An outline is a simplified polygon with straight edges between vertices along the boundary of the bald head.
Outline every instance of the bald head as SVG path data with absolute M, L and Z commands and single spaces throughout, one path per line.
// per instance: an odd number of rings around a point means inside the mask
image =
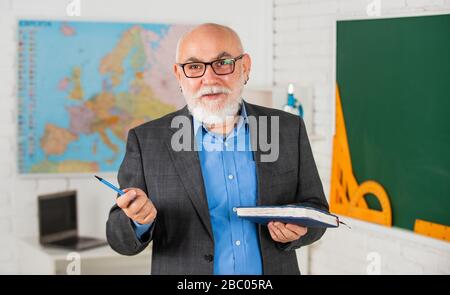
M 183 63 L 187 57 L 184 53 L 189 54 L 189 52 L 196 48 L 203 47 L 208 51 L 208 47 L 220 46 L 221 45 L 239 54 L 243 54 L 243 47 L 240 39 L 237 33 L 229 27 L 213 23 L 205 23 L 194 28 L 179 39 L 177 44 L 176 55 L 176 63 Z

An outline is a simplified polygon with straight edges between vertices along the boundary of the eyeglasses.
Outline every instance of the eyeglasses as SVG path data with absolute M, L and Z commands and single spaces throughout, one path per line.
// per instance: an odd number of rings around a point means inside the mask
M 210 65 L 215 74 L 220 75 L 226 75 L 230 74 L 234 72 L 235 66 L 236 61 L 242 59 L 245 54 L 242 54 L 234 58 L 228 58 L 215 60 L 207 63 L 201 62 L 177 63 L 182 68 L 184 73 L 187 78 L 197 78 L 201 77 L 205 74 L 207 66 Z

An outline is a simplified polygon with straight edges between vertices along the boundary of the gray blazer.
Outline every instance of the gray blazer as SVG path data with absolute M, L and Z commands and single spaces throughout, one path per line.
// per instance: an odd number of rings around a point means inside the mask
M 109 214 L 106 229 L 107 240 L 113 249 L 122 255 L 135 255 L 143 250 L 153 241 L 152 263 L 151 274 L 213 274 L 214 243 L 208 207 L 198 154 L 196 151 L 174 151 L 171 147 L 171 136 L 178 130 L 170 125 L 173 117 L 179 115 L 189 116 L 192 127 L 192 119 L 186 106 L 180 110 L 139 126 L 129 131 L 125 157 L 118 172 L 118 180 L 121 188 L 136 187 L 145 191 L 158 210 L 157 217 L 148 235 L 139 240 L 136 236 L 131 221 L 115 204 Z M 303 120 L 297 116 L 277 110 L 245 103 L 248 116 L 278 116 L 280 129 L 279 137 L 280 143 L 278 160 L 274 162 L 261 161 L 261 155 L 265 153 L 259 148 L 254 152 L 256 164 L 258 185 L 258 205 L 277 205 L 298 203 L 328 211 L 328 206 L 313 157 Z M 259 225 L 258 229 L 264 274 L 300 274 L 294 250 L 317 241 L 324 234 L 325 229 L 309 228 L 306 235 L 295 241 L 284 244 L 273 241 L 266 226 Z M 254 138 L 253 126 L 249 126 L 252 139 Z

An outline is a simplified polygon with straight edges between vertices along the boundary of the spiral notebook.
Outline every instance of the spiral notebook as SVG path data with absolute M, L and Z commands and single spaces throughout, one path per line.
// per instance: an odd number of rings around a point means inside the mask
M 328 213 L 328 212 L 305 206 L 287 205 L 282 206 L 267 206 L 245 207 L 237 207 L 236 213 L 240 217 L 259 224 L 266 224 L 272 221 L 277 221 L 285 223 L 291 223 L 312 228 L 321 228 L 326 227 L 335 228 L 344 223 L 340 221 L 338 216 Z

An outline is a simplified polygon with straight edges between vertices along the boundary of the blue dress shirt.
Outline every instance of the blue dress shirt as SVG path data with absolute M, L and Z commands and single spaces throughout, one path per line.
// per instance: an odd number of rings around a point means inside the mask
M 232 132 L 225 137 L 208 131 L 200 122 L 194 119 L 194 131 L 209 209 L 214 239 L 214 274 L 262 274 L 262 259 L 256 225 L 249 221 L 236 217 L 235 208 L 239 206 L 255 206 L 257 201 L 257 187 L 256 168 L 250 145 L 250 135 L 245 107 L 243 104 L 239 120 Z M 149 230 L 151 224 L 143 225 L 134 222 L 136 233 L 139 239 Z

